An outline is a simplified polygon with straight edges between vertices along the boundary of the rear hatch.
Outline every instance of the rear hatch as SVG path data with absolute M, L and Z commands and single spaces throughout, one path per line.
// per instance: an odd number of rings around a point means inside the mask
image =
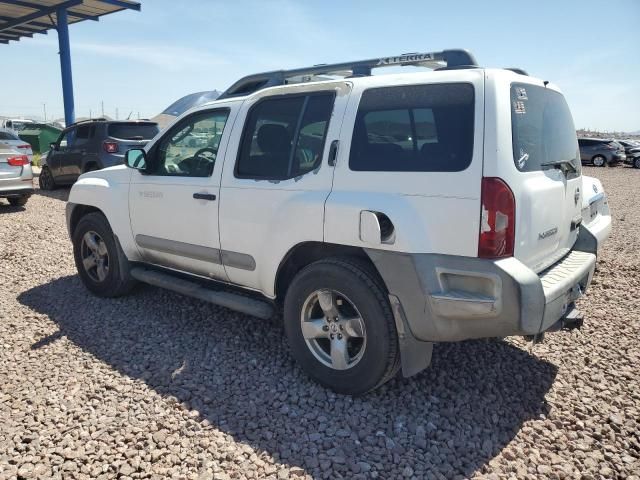
M 107 130 L 107 137 L 104 143 L 116 143 L 117 147 L 114 152 L 107 150 L 110 153 L 116 153 L 122 155 L 129 149 L 134 148 L 139 148 L 143 147 L 158 133 L 159 129 L 157 123 L 153 122 L 118 122 L 109 124 Z
M 516 201 L 516 218 L 514 256 L 536 272 L 540 272 L 554 263 L 570 251 L 577 238 L 581 216 L 582 199 L 581 184 L 581 163 L 575 128 L 568 106 L 562 94 L 550 87 L 514 82 L 510 87 L 513 159 L 518 173 L 509 177 L 509 186 L 513 190 Z

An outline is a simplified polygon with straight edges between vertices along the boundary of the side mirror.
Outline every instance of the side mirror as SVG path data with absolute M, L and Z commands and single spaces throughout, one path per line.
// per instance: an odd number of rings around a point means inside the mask
M 146 153 L 143 149 L 138 149 L 136 148 L 127 150 L 125 157 L 125 164 L 127 167 L 135 169 L 143 172 L 147 170 Z
M 58 150 L 58 147 L 56 143 L 55 142 L 51 142 L 49 145 L 51 150 Z

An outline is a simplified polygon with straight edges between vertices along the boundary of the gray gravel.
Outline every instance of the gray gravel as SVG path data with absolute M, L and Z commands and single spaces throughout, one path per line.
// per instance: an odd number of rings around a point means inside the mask
M 411 380 L 397 379 L 359 400 L 335 395 L 310 382 L 288 355 L 283 328 L 276 322 L 265 322 L 150 287 L 123 299 L 105 300 L 88 295 L 76 276 L 64 225 L 65 190 L 32 197 L 25 209 L 0 205 L 0 478 L 191 478 L 195 479 L 286 478 L 614 478 L 640 478 L 640 416 L 639 359 L 640 303 L 637 292 L 640 281 L 640 211 L 638 201 L 640 171 L 621 168 L 584 170 L 603 179 L 615 217 L 614 231 L 600 261 L 593 287 L 580 305 L 587 317 L 583 331 L 548 335 L 545 342 L 532 348 L 520 338 L 436 345 L 432 367 Z

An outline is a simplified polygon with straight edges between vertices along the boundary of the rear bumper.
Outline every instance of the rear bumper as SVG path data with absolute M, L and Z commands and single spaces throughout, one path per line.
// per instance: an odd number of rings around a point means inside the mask
M 617 154 L 613 154 L 611 158 L 610 163 L 616 163 L 625 162 L 627 157 L 626 156 L 624 153 L 615 153 Z
M 13 168 L 20 168 L 21 169 L 9 177 L 0 175 L 0 197 L 14 197 L 18 196 L 29 195 L 34 192 L 33 183 L 33 173 L 31 164 Z
M 4 188 L 1 184 L 0 187 L 0 197 L 4 198 L 17 197 L 28 195 L 32 195 L 34 192 L 34 188 L 31 186 L 20 186 L 8 188 Z
M 376 250 L 366 250 L 386 284 L 391 296 L 397 297 L 410 332 L 416 340 L 428 342 L 442 342 L 516 335 L 534 335 L 549 329 L 565 315 L 573 302 L 582 295 L 590 284 L 595 268 L 598 241 L 585 229 L 580 229 L 585 231 L 581 249 L 577 247 L 550 268 L 538 274 L 515 258 L 495 260 L 432 254 L 408 254 Z

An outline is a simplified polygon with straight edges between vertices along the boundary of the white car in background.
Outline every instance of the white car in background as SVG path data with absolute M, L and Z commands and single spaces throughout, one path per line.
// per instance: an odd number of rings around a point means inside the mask
M 36 122 L 33 120 L 21 118 L 19 119 L 8 118 L 4 118 L 0 120 L 0 128 L 5 128 L 16 132 L 28 127 L 31 123 L 32 124 Z
M 6 128 L 2 128 L 0 131 L 0 145 L 5 145 L 23 154 L 28 156 L 29 162 L 33 162 L 33 153 L 31 145 L 20 138 L 13 130 Z

